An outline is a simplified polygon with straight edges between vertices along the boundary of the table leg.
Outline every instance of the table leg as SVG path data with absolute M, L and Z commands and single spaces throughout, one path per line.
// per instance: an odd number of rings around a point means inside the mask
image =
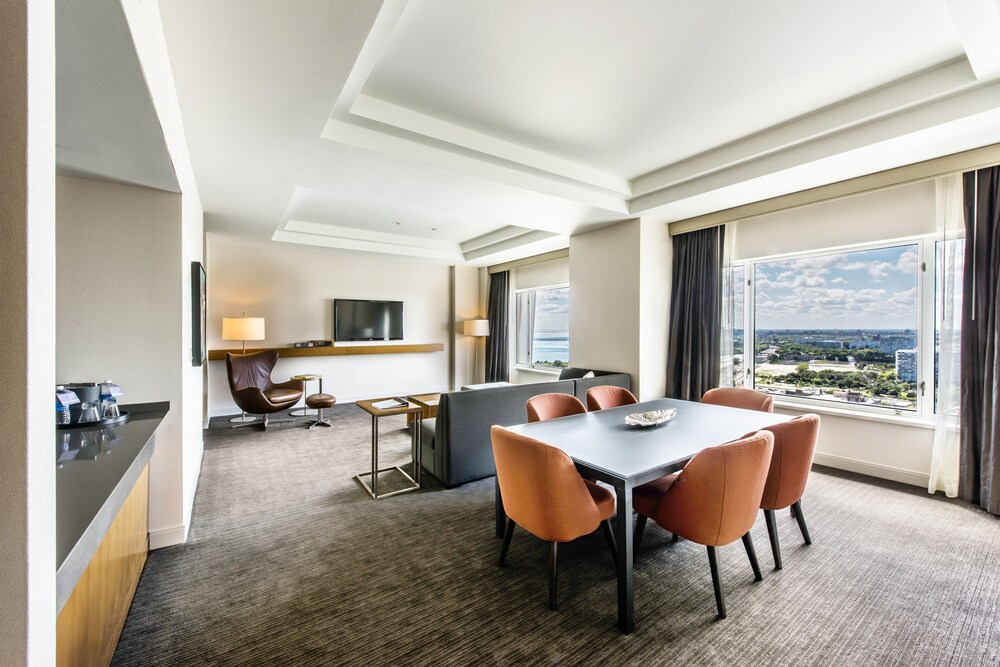
M 378 499 L 378 418 L 373 415 L 372 418 L 372 462 L 371 485 L 374 498 Z
M 414 480 L 419 488 L 421 480 L 422 435 L 422 426 L 423 410 L 422 410 L 416 414 L 416 418 L 413 424 L 415 430 L 411 435 L 411 447 L 413 450 L 411 458 L 413 462 Z
M 618 624 L 620 631 L 626 634 L 630 634 L 634 628 L 633 560 L 634 556 L 632 508 L 632 487 L 628 483 L 621 487 L 616 486 L 617 506 L 617 516 L 615 530 L 615 537 L 617 553 L 617 582 Z

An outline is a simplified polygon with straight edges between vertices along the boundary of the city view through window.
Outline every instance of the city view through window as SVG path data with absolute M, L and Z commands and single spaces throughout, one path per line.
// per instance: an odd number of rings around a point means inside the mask
M 916 410 L 917 400 L 919 247 L 915 243 L 884 248 L 846 252 L 753 264 L 753 387 L 770 393 L 826 401 L 892 408 L 898 410 Z M 736 384 L 742 384 L 747 352 L 744 348 L 743 316 L 741 307 L 735 315 L 733 366 Z M 740 271 L 734 281 L 734 305 L 742 307 L 745 284 Z

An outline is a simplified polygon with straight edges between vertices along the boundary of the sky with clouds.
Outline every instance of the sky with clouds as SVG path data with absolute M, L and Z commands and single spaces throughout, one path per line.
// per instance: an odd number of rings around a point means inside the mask
M 539 290 L 535 296 L 535 335 L 568 336 L 570 299 L 569 288 L 558 288 L 560 289 Z
M 755 264 L 756 329 L 917 329 L 918 252 L 915 244 L 894 247 Z

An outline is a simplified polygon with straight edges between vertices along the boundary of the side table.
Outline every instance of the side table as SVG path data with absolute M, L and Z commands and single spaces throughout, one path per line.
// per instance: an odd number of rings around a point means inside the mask
M 436 418 L 438 407 L 440 400 L 440 393 L 429 393 L 407 396 L 408 400 L 422 407 L 421 419 L 431 419 Z M 416 420 L 415 414 L 407 414 L 407 424 L 409 425 Z
M 370 414 L 372 418 L 372 448 L 371 471 L 359 473 L 354 476 L 373 499 L 377 499 L 420 489 L 421 465 L 421 427 L 423 406 L 402 398 L 403 403 L 395 407 L 376 407 L 383 401 L 392 400 L 396 397 L 356 400 L 356 405 Z M 417 424 L 411 431 L 411 455 L 414 473 L 412 477 L 398 466 L 378 468 L 378 421 L 381 417 L 415 414 Z M 410 482 L 411 486 L 387 493 L 380 494 L 378 490 L 378 473 L 396 470 Z M 370 477 L 371 481 L 370 487 L 362 477 Z
M 308 382 L 314 380 L 318 380 L 319 384 L 319 393 L 323 393 L 322 384 L 322 375 L 318 374 L 301 374 L 290 377 L 293 379 L 304 381 L 304 389 L 308 387 Z M 317 410 L 306 408 L 300 408 L 288 412 L 291 417 L 310 417 L 318 414 Z M 303 398 L 308 396 L 310 392 L 303 390 Z

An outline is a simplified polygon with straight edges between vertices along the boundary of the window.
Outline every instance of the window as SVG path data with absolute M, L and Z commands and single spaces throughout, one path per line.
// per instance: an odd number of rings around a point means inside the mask
M 561 368 L 569 365 L 569 304 L 570 298 L 568 285 L 544 288 L 520 290 L 516 292 L 515 327 L 516 334 L 515 357 L 516 364 L 521 367 L 544 368 Z
M 733 266 L 733 354 L 728 369 L 724 358 L 722 383 L 731 377 L 736 385 L 747 386 L 795 401 L 832 404 L 859 410 L 933 415 L 936 390 L 934 300 L 941 277 L 927 273 L 926 266 L 935 266 L 935 245 L 929 237 L 870 246 L 750 260 Z

